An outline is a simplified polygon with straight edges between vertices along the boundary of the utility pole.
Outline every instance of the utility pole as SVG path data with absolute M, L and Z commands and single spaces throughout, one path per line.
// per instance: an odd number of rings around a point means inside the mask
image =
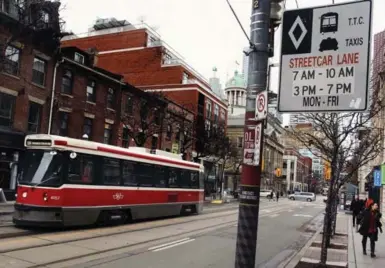
M 258 124 L 262 124 L 260 138 L 259 137 L 260 149 L 259 164 L 255 165 L 246 165 L 244 160 L 242 168 L 242 172 L 240 188 L 240 198 L 237 240 L 236 247 L 235 268 L 255 268 L 255 263 L 258 227 L 259 208 L 260 190 L 264 132 L 263 121 L 256 121 L 255 117 L 256 113 L 256 97 L 258 93 L 266 90 L 269 53 L 269 35 L 271 0 L 252 0 L 251 29 L 248 80 L 244 134 L 251 129 L 256 128 Z M 244 138 L 244 149 L 247 142 Z M 254 158 L 257 157 L 254 153 Z

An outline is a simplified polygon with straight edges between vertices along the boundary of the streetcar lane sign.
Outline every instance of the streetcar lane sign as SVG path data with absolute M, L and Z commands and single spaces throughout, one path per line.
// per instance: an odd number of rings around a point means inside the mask
M 278 100 L 278 108 L 279 112 L 297 113 L 302 112 L 325 112 L 364 111 L 368 108 L 369 68 L 370 53 L 372 5 L 371 1 L 360 1 L 326 6 L 284 11 L 283 21 L 280 69 L 280 78 Z

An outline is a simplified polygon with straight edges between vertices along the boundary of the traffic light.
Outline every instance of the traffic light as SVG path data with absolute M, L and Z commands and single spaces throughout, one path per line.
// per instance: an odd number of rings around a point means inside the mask
M 277 177 L 281 177 L 282 176 L 282 172 L 280 168 L 276 168 L 275 171 L 275 176 Z
M 274 55 L 274 40 L 275 28 L 279 26 L 281 23 L 282 16 L 283 10 L 283 1 L 285 0 L 271 0 L 270 18 L 269 37 L 269 57 L 273 57 Z

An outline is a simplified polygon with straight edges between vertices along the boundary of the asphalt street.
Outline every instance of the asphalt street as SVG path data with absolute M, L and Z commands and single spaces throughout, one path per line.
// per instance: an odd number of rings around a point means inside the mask
M 188 268 L 217 267 L 219 268 L 234 267 L 237 226 L 234 224 L 231 226 L 222 228 L 198 235 L 194 236 L 188 236 L 169 242 L 124 252 L 125 253 L 73 266 L 77 268 L 84 267 L 108 268 L 145 267 L 149 268 L 178 267 Z M 317 229 L 313 225 L 320 222 L 321 216 L 324 206 L 320 198 L 315 202 L 311 203 L 296 201 L 290 201 L 283 199 L 278 203 L 266 203 L 262 205 L 259 226 L 257 252 L 256 263 L 256 267 L 267 267 L 276 268 L 283 261 L 302 248 L 313 234 L 309 229 Z

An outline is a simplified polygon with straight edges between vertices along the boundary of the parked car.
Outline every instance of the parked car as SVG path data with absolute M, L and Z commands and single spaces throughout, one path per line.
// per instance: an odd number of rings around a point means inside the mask
M 287 197 L 291 200 L 299 200 L 311 202 L 316 200 L 316 195 L 314 193 L 308 192 L 297 192 L 295 193 L 290 195 Z
M 270 198 L 271 192 L 271 190 L 260 190 L 260 197 L 263 197 Z M 273 198 L 275 197 L 275 193 L 273 191 Z

